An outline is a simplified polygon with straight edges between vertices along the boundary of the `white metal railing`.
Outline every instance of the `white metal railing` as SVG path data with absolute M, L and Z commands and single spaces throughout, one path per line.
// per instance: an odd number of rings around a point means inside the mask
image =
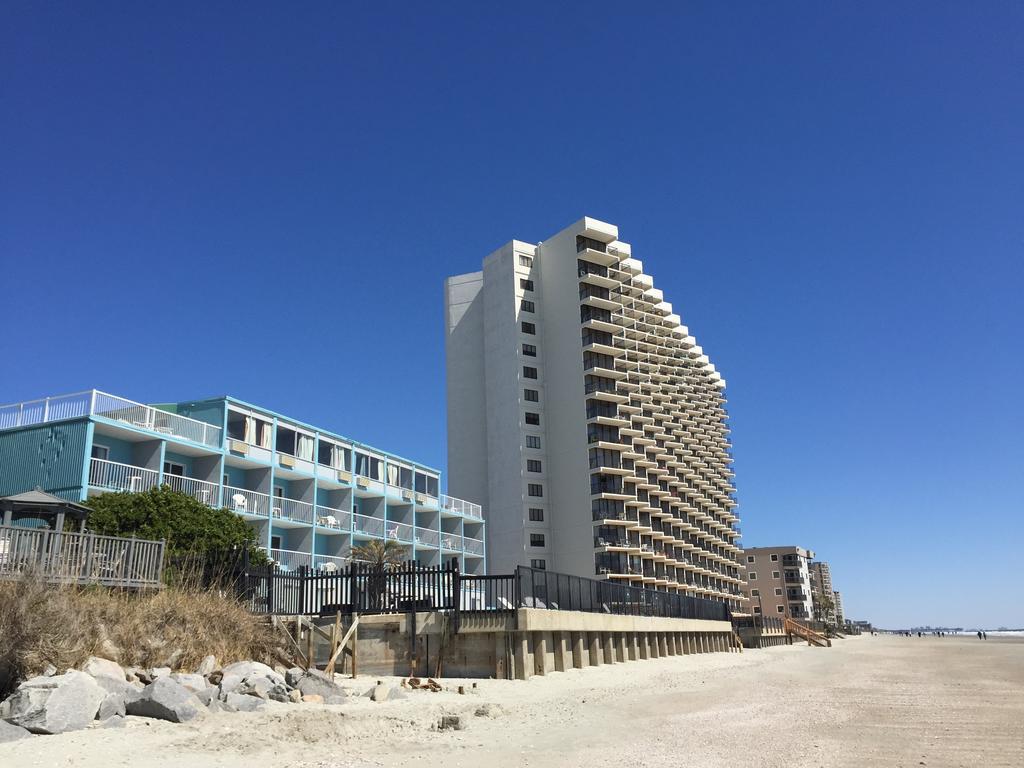
M 182 438 L 207 446 L 218 447 L 221 442 L 221 427 L 198 420 L 176 414 L 95 390 L 56 396 L 30 401 L 0 406 L 0 430 L 28 426 L 72 418 L 94 415 L 126 423 L 141 429 Z
M 183 493 L 209 506 L 218 507 L 219 488 L 218 484 L 178 475 L 164 474 L 163 482 L 173 490 Z
M 90 460 L 89 485 L 94 488 L 111 491 L 143 492 L 156 487 L 159 482 L 159 475 L 157 471 L 117 462 L 94 458 Z
M 323 570 L 341 570 L 347 567 L 352 562 L 351 558 L 316 554 L 312 555 L 313 568 Z
M 270 511 L 270 495 L 232 486 L 224 486 L 223 506 L 237 513 L 268 516 Z
M 440 536 L 439 531 L 422 527 L 416 526 L 414 530 L 414 537 L 416 544 L 423 546 L 435 548 L 439 546 Z
M 441 541 L 441 548 L 444 549 L 457 552 L 462 550 L 462 538 L 461 534 L 453 533 L 441 533 L 440 539 Z
M 293 520 L 298 522 L 313 523 L 313 505 L 309 503 L 284 497 L 274 496 L 272 500 L 272 517 Z
M 412 525 L 388 520 L 386 524 L 386 532 L 387 538 L 407 543 L 411 543 L 414 538 L 414 530 Z
M 270 549 L 269 552 L 270 557 L 278 566 L 281 570 L 290 571 L 295 571 L 302 567 L 311 568 L 313 556 L 309 553 L 280 549 Z
M 443 509 L 468 517 L 476 519 L 482 519 L 482 509 L 481 505 L 443 494 L 441 497 L 441 505 Z
M 480 555 L 484 555 L 484 541 L 469 537 L 463 536 L 463 548 L 465 553 L 469 554 Z
M 350 531 L 352 526 L 352 516 L 350 512 L 338 509 L 317 505 L 316 510 L 316 518 L 318 526 L 344 531 Z
M 383 538 L 385 534 L 385 520 L 355 513 L 353 530 L 358 533 Z

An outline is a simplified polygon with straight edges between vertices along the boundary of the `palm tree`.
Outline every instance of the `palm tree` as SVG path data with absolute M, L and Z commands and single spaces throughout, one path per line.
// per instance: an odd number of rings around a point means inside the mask
M 407 547 L 393 540 L 373 540 L 352 548 L 351 553 L 353 560 L 362 563 L 367 573 L 366 588 L 370 599 L 369 606 L 371 610 L 379 611 L 384 608 L 387 590 L 387 573 L 400 567 L 407 557 Z

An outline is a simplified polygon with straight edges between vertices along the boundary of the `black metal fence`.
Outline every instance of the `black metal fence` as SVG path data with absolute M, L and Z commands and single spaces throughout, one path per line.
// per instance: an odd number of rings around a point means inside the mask
M 520 566 L 515 576 L 520 607 L 524 607 L 579 611 L 610 614 L 729 621 L 731 616 L 728 606 L 717 601 L 619 584 L 611 581 L 594 580 Z
M 367 614 L 405 613 L 412 611 L 446 611 L 456 613 L 506 612 L 521 608 L 529 608 L 624 615 L 730 621 L 730 611 L 725 604 L 705 599 L 567 575 L 521 566 L 511 575 L 462 575 L 455 560 L 441 566 L 423 566 L 411 561 L 385 571 L 359 562 L 335 571 L 315 570 L 282 571 L 273 566 L 243 566 L 230 577 L 237 594 L 254 612 L 285 615 L 323 615 L 337 612 Z

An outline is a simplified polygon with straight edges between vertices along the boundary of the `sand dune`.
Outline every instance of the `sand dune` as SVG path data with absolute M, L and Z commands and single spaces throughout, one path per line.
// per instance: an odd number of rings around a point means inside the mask
M 96 729 L 0 746 L 2 767 L 58 766 L 155 768 L 236 767 L 340 768 L 374 766 L 534 766 L 732 766 L 1024 766 L 1024 640 L 1014 639 L 863 637 L 837 641 L 832 650 L 793 646 L 730 654 L 679 657 L 554 674 L 524 682 L 479 680 L 475 694 L 411 692 L 409 700 L 376 704 L 360 697 L 341 707 L 280 705 L 259 714 L 216 714 L 197 724 L 177 725 L 131 718 L 125 728 Z M 437 732 L 431 728 L 442 714 L 460 714 L 466 730 Z M 360 693 L 377 678 L 345 682 Z M 472 681 L 444 680 L 446 686 L 471 685 Z M 489 714 L 474 714 L 486 703 Z

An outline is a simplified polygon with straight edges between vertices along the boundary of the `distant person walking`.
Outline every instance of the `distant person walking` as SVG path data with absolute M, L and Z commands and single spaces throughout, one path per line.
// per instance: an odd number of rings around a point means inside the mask
M 987 640 L 987 633 L 983 631 L 981 634 L 982 634 L 982 638 L 983 640 Z
M 983 635 L 984 634 L 980 631 L 978 631 L 977 634 L 978 639 L 982 639 Z

